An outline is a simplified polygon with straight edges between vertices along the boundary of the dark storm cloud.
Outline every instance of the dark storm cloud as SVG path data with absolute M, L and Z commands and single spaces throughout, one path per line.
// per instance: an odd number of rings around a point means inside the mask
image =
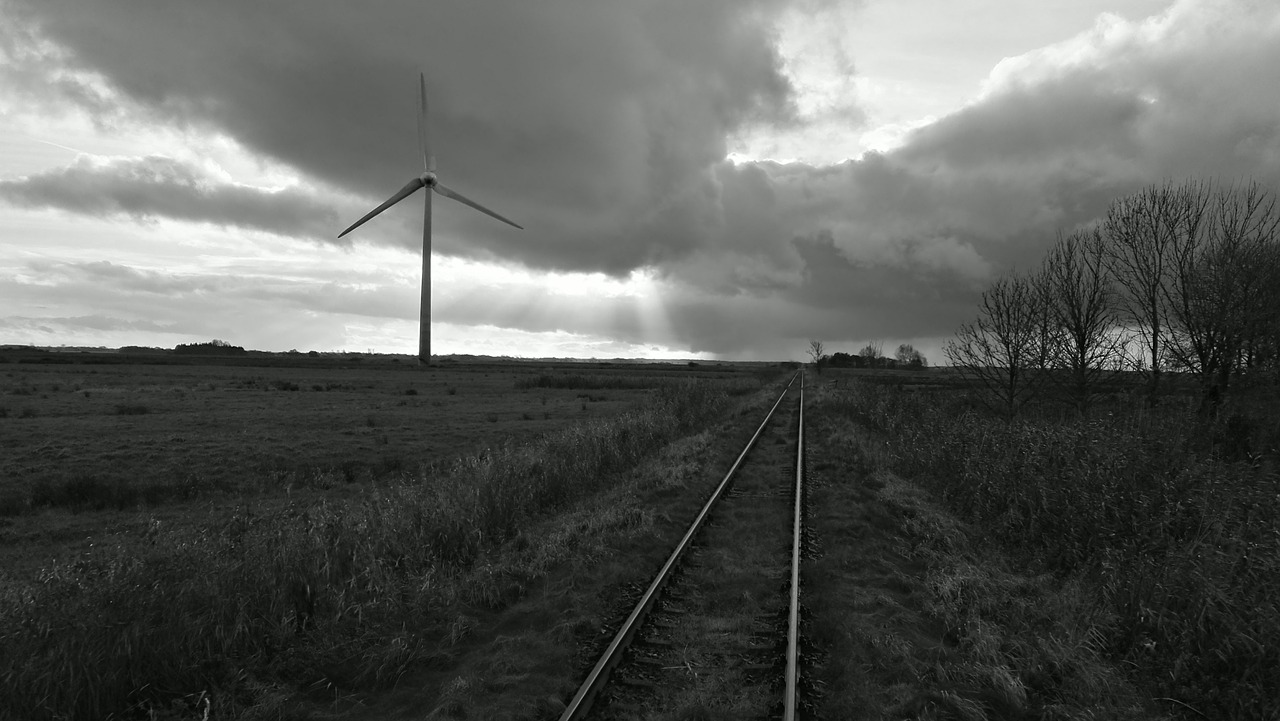
M 416 77 L 419 67 L 427 72 L 436 152 L 444 182 L 530 227 L 520 235 L 460 206 L 436 214 L 443 251 L 476 255 L 495 254 L 537 266 L 622 271 L 639 264 L 677 256 L 697 237 L 667 232 L 666 218 L 691 208 L 685 193 L 705 184 L 704 170 L 725 155 L 725 136 L 744 122 L 782 120 L 790 114 L 790 88 L 781 75 L 768 21 L 781 0 L 555 2 L 381 2 L 367 6 L 347 3 L 143 0 L 127 8 L 68 0 L 12 0 L 14 15 L 65 52 L 57 63 L 97 71 L 118 92 L 159 119 L 226 132 L 248 148 L 286 163 L 325 183 L 380 201 L 420 171 L 415 138 Z M 384 224 L 364 234 L 372 239 L 407 230 Z M 394 241 L 410 246 L 417 240 L 410 234 Z
M 282 235 L 323 238 L 339 220 L 331 208 L 320 204 L 310 194 L 292 188 L 274 192 L 216 181 L 202 175 L 198 170 L 173 159 L 158 157 L 114 160 L 99 162 L 83 156 L 70 166 L 13 180 L 0 180 L 0 198 L 22 207 L 51 207 L 91 216 L 126 215 L 142 219 L 167 218 L 259 230 Z
M 782 76 L 771 28 L 782 2 L 707 1 L 410 3 L 196 2 L 137 0 L 128 9 L 76 0 L 10 0 L 14 18 L 62 50 L 28 57 L 23 77 L 39 79 L 35 61 L 96 70 L 119 93 L 154 118 L 225 132 L 246 147 L 299 169 L 319 186 L 344 189 L 377 203 L 415 174 L 414 79 L 419 67 L 427 72 L 440 173 L 447 184 L 529 227 L 522 234 L 446 200 L 436 204 L 437 244 L 443 252 L 551 269 L 625 273 L 648 265 L 664 281 L 672 341 L 694 350 L 736 354 L 762 338 L 823 337 L 831 342 L 947 335 L 996 273 L 1034 265 L 1057 232 L 1097 219 L 1112 198 L 1152 182 L 1189 176 L 1253 177 L 1274 187 L 1280 182 L 1280 22 L 1275 4 L 1245 0 L 1177 3 L 1166 16 L 1141 26 L 1110 20 L 1069 43 L 1002 63 L 983 97 L 910 135 L 901 149 L 829 166 L 726 162 L 726 138 L 747 124 L 795 123 L 790 87 Z M 55 204 L 89 213 L 119 212 L 232 222 L 231 198 L 201 194 L 181 169 L 151 158 L 112 169 L 73 167 L 5 185 L 13 202 Z M 321 202 L 301 195 L 238 200 L 253 226 L 307 238 L 321 232 L 309 208 Z M 451 309 L 453 319 L 533 330 L 564 328 L 572 307 L 535 312 L 490 302 Z M 416 225 L 387 215 L 360 229 L 361 238 L 416 246 Z M 646 340 L 638 314 L 593 319 L 602 334 Z M 80 104 L 109 116 L 95 87 L 58 76 L 62 94 L 81 93 Z M 75 177 L 98 197 L 72 198 L 55 187 Z M 353 219 L 326 217 L 334 232 Z M 256 201 L 282 203 L 274 212 Z
M 1030 55 L 1001 68 L 987 93 L 970 105 L 913 133 L 899 150 L 825 167 L 763 163 L 717 167 L 719 205 L 726 217 L 713 261 L 681 263 L 667 272 L 691 285 L 717 289 L 717 297 L 768 297 L 795 307 L 795 319 L 820 309 L 843 309 L 820 336 L 858 343 L 879 337 L 945 336 L 971 313 L 978 294 L 997 273 L 1034 268 L 1057 233 L 1097 220 L 1112 199 L 1148 184 L 1188 177 L 1253 178 L 1280 190 L 1280 33 L 1280 5 L 1246 2 L 1182 3 L 1142 28 L 1111 20 L 1054 52 Z M 729 231 L 730 214 L 746 220 Z M 726 316 L 719 316 L 717 332 L 724 332 Z

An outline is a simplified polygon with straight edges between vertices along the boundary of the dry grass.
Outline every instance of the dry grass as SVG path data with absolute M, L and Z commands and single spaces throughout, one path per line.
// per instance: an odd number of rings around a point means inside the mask
M 416 665 L 433 663 L 441 637 L 465 638 L 467 624 L 455 618 L 445 623 L 437 615 L 461 599 L 482 607 L 499 607 L 521 596 L 524 580 L 492 559 L 539 519 L 582 501 L 667 443 L 696 429 L 726 402 L 715 382 L 694 382 L 652 394 L 631 410 L 520 441 L 508 441 L 421 473 L 405 472 L 372 484 L 359 496 L 298 498 L 274 504 L 242 504 L 237 512 L 213 516 L 207 523 L 151 524 L 142 543 L 104 547 L 46 567 L 36 577 L 7 576 L 0 590 L 0 707 L 16 718 L 101 718 L 108 713 L 211 709 L 215 717 L 232 717 L 249 707 L 285 703 L 277 689 L 310 684 L 316 693 L 382 688 Z M 599 523 L 644 523 L 630 516 Z M 307 391 L 279 394 L 301 398 Z M 554 553 L 538 563 L 554 563 Z
M 1132 678 L 1149 688 L 1172 715 L 1234 719 L 1273 718 L 1280 710 L 1280 647 L 1266 639 L 1280 638 L 1280 477 L 1266 452 L 1239 461 L 1210 441 L 1216 431 L 1199 426 L 1170 400 L 1158 415 L 1117 405 L 1086 420 L 1040 417 L 1010 424 L 983 416 L 958 396 L 900 391 L 861 384 L 843 394 L 841 412 L 878 432 L 890 468 L 933 489 L 944 502 L 1016 552 L 1028 564 L 1061 580 L 1066 589 L 1078 584 L 1097 604 L 1097 633 L 1055 639 L 1067 646 L 1089 644 L 1130 670 Z M 963 577 L 939 580 L 940 588 L 965 588 Z
M 1109 621 L 1085 586 L 1027 570 L 982 540 L 982 534 L 936 505 L 923 490 L 890 471 L 893 455 L 881 436 L 851 422 L 842 401 L 814 401 L 811 419 L 811 525 L 820 539 L 822 555 L 806 567 L 806 598 L 811 611 L 806 634 L 817 642 L 818 713 L 825 718 L 997 719 L 1156 718 L 1096 641 Z

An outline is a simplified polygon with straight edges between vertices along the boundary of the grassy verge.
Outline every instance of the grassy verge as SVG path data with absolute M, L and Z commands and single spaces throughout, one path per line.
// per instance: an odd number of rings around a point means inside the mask
M 934 491 L 943 502 L 1010 549 L 1029 567 L 1091 590 L 1102 622 L 1092 641 L 1108 658 L 1122 665 L 1172 716 L 1191 718 L 1260 719 L 1280 714 L 1280 566 L 1280 477 L 1268 457 L 1231 462 L 1207 450 L 1196 426 L 1176 412 L 1153 414 L 1113 410 L 1086 420 L 1026 420 L 1008 424 L 968 410 L 962 398 L 861 384 L 832 401 L 838 412 L 874 432 L 886 467 Z
M 930 498 L 927 492 L 891 471 L 893 458 L 879 435 L 851 421 L 842 403 L 814 402 L 810 419 L 810 527 L 816 533 L 822 554 L 806 566 L 807 634 L 818 646 L 809 650 L 817 716 L 852 720 L 892 718 L 947 719 L 1159 719 L 1114 664 L 1107 661 L 1100 640 L 1112 621 L 1079 580 L 1064 580 L 1047 573 L 1030 572 Z
M 432 619 L 460 593 L 456 578 L 473 573 L 487 552 L 514 538 L 538 518 L 605 488 L 613 476 L 675 439 L 695 431 L 726 405 L 726 396 L 711 385 L 694 382 L 656 392 L 642 408 L 607 420 L 585 423 L 526 444 L 505 446 L 464 458 L 445 472 L 374 488 L 364 500 L 295 505 L 279 512 L 261 515 L 248 507 L 225 522 L 173 534 L 157 526 L 145 552 L 105 549 L 43 571 L 36 579 L 4 578 L 0 593 L 0 714 L 14 719 L 83 718 L 210 710 L 214 717 L 231 717 L 262 701 L 279 682 L 336 690 L 367 689 L 388 685 L 412 666 L 432 662 L 442 628 Z M 498 603 L 518 592 L 518 582 L 482 573 L 491 582 L 467 584 L 465 592 Z

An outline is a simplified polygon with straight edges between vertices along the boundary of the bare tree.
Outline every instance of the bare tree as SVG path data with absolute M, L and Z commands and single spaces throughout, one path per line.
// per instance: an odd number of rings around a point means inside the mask
M 808 353 L 815 365 L 824 357 L 825 352 L 824 344 L 818 340 L 810 340 L 809 343 Z
M 1175 237 L 1174 270 L 1166 291 L 1170 330 L 1168 348 L 1171 359 L 1196 377 L 1201 387 L 1201 415 L 1214 418 L 1233 377 L 1246 363 L 1248 350 L 1272 328 L 1276 313 L 1274 288 L 1278 280 L 1274 249 L 1280 217 L 1275 196 L 1254 183 L 1242 187 L 1221 189 L 1214 193 L 1201 222 L 1186 225 L 1187 232 Z
M 1121 327 L 1117 295 L 1106 267 L 1106 248 L 1100 229 L 1094 227 L 1059 238 L 1046 257 L 1036 281 L 1043 294 L 1047 330 L 1041 333 L 1042 343 L 1052 367 L 1065 372 L 1064 383 L 1068 395 L 1081 413 L 1086 411 L 1090 397 L 1101 380 L 1119 367 L 1128 336 Z
M 1209 195 L 1206 186 L 1194 182 L 1178 186 L 1168 183 L 1146 187 L 1141 192 L 1113 201 L 1102 226 L 1107 242 L 1107 260 L 1110 273 L 1121 289 L 1120 300 L 1128 323 L 1137 333 L 1149 362 L 1149 394 L 1153 400 L 1159 390 L 1161 375 L 1168 359 L 1167 337 L 1169 332 L 1167 320 L 1170 277 L 1174 270 L 1176 246 L 1179 237 L 1194 233 L 1202 219 Z
M 1043 311 L 1041 307 L 1043 294 L 1039 293 L 1030 279 L 1020 276 L 1008 276 L 999 279 L 983 294 L 977 320 L 961 326 L 952 340 L 943 348 L 947 358 L 967 376 L 976 381 L 987 390 L 993 405 L 1011 419 L 1036 393 L 1043 375 L 1039 370 L 1046 355 L 1041 344 Z

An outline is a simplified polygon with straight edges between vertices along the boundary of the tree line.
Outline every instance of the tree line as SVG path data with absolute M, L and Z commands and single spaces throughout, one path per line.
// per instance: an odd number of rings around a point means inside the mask
M 1053 388 L 1083 412 L 1102 385 L 1129 373 L 1140 373 L 1147 398 L 1155 403 L 1172 373 L 1193 379 L 1198 390 L 1200 415 L 1213 418 L 1239 378 L 1280 369 L 1280 213 L 1275 193 L 1255 182 L 1224 185 L 1206 181 L 1155 184 L 1112 202 L 1101 221 L 1059 237 L 1035 271 L 1001 276 L 982 294 L 976 320 L 962 325 L 943 350 L 950 362 L 987 391 L 987 398 L 1010 418 L 1028 402 Z
M 242 355 L 247 354 L 246 349 L 223 340 L 215 339 L 211 341 L 175 345 L 174 354 L 205 355 Z
M 827 354 L 824 343 L 819 340 L 810 340 L 807 352 L 819 373 L 826 367 L 903 369 L 922 370 L 928 366 L 926 356 L 910 344 L 901 344 L 893 357 L 886 357 L 883 352 L 883 343 L 879 341 L 869 342 L 855 354 L 839 352 Z

